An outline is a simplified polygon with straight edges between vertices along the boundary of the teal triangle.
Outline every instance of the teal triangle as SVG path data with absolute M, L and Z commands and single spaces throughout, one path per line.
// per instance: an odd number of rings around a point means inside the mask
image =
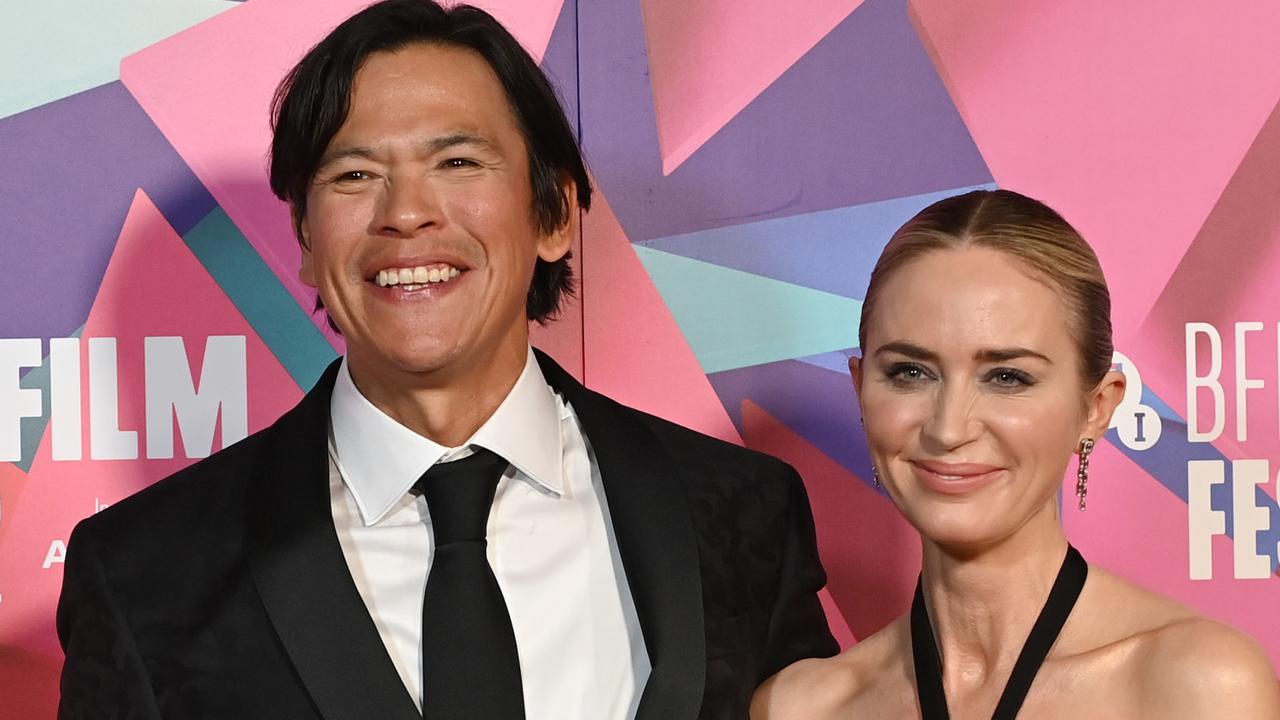
M 332 346 L 221 207 L 217 207 L 182 238 L 196 257 L 303 391 L 312 387 L 327 366 L 337 356 Z
M 825 353 L 856 346 L 861 301 L 645 247 L 633 246 L 706 373 L 712 373 Z

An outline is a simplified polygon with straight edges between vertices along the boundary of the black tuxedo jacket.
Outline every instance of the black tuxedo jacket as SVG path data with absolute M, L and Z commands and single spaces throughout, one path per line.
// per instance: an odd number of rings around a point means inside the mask
M 392 664 L 346 566 L 332 520 L 328 486 L 327 433 L 336 361 L 307 396 L 275 424 L 78 524 L 70 540 L 56 625 L 66 654 L 60 718 L 249 718 L 410 720 L 421 717 Z M 799 476 L 784 463 L 629 409 L 583 387 L 551 360 L 538 354 L 545 377 L 573 405 L 597 458 L 618 544 L 652 666 L 637 712 L 641 720 L 745 718 L 751 694 L 760 681 L 795 660 L 837 652 L 816 595 L 826 579 L 818 560 L 810 507 Z

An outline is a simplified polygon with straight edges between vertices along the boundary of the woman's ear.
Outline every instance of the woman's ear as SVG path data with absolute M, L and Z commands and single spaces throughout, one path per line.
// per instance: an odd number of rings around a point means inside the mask
M 1087 415 L 1082 436 L 1097 440 L 1103 436 L 1109 428 L 1112 417 L 1124 397 L 1127 384 L 1124 374 L 1113 369 L 1107 373 L 1095 388 L 1091 391 L 1087 400 Z

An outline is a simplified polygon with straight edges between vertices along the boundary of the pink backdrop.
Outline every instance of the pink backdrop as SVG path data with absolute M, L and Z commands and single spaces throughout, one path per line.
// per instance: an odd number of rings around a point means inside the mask
M 848 646 L 905 610 L 918 565 L 919 539 L 873 486 L 844 360 L 855 351 L 858 313 L 870 268 L 892 229 L 930 201 L 974 187 L 1007 187 L 1040 198 L 1061 211 L 1097 248 L 1113 289 L 1118 357 L 1134 388 L 1095 457 L 1088 512 L 1066 511 L 1067 532 L 1089 559 L 1251 633 L 1280 661 L 1280 513 L 1276 501 L 1280 454 L 1280 144 L 1280 4 L 1255 2 L 1218 7 L 1157 2 L 815 0 L 804 7 L 759 0 L 491 0 L 479 3 L 503 19 L 552 75 L 581 137 L 599 192 L 575 252 L 581 288 L 563 319 L 534 337 L 589 385 L 637 407 L 788 460 L 802 472 L 811 494 L 830 585 L 823 599 L 836 634 Z M 299 257 L 284 208 L 266 187 L 267 105 L 276 80 L 319 36 L 363 4 L 357 0 L 186 0 L 137 9 L 34 3 L 2 12 L 16 35 L 0 61 L 18 70 L 0 91 L 0 213 L 8 230 L 0 239 L 0 450 L 0 596 L 0 692 L 6 717 L 52 717 L 61 657 L 52 628 L 64 542 L 76 521 L 195 460 L 212 432 L 212 449 L 266 425 L 297 400 L 337 349 L 295 273 Z M 200 387 L 206 357 L 244 370 L 227 376 L 221 425 L 173 428 L 173 457 L 150 435 L 146 370 L 165 364 Z M 53 26 L 73 41 L 52 48 L 38 41 Z M 182 338 L 181 352 L 160 357 L 165 338 Z

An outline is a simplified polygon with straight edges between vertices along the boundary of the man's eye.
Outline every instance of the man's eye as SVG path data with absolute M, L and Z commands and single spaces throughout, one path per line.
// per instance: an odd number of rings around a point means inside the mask
M 478 163 L 473 160 L 466 158 L 450 158 L 442 162 L 442 167 L 453 168 L 462 168 L 477 167 Z
M 356 182 L 366 180 L 370 178 L 370 175 L 364 171 L 360 170 L 353 170 L 339 174 L 335 179 L 339 182 Z

